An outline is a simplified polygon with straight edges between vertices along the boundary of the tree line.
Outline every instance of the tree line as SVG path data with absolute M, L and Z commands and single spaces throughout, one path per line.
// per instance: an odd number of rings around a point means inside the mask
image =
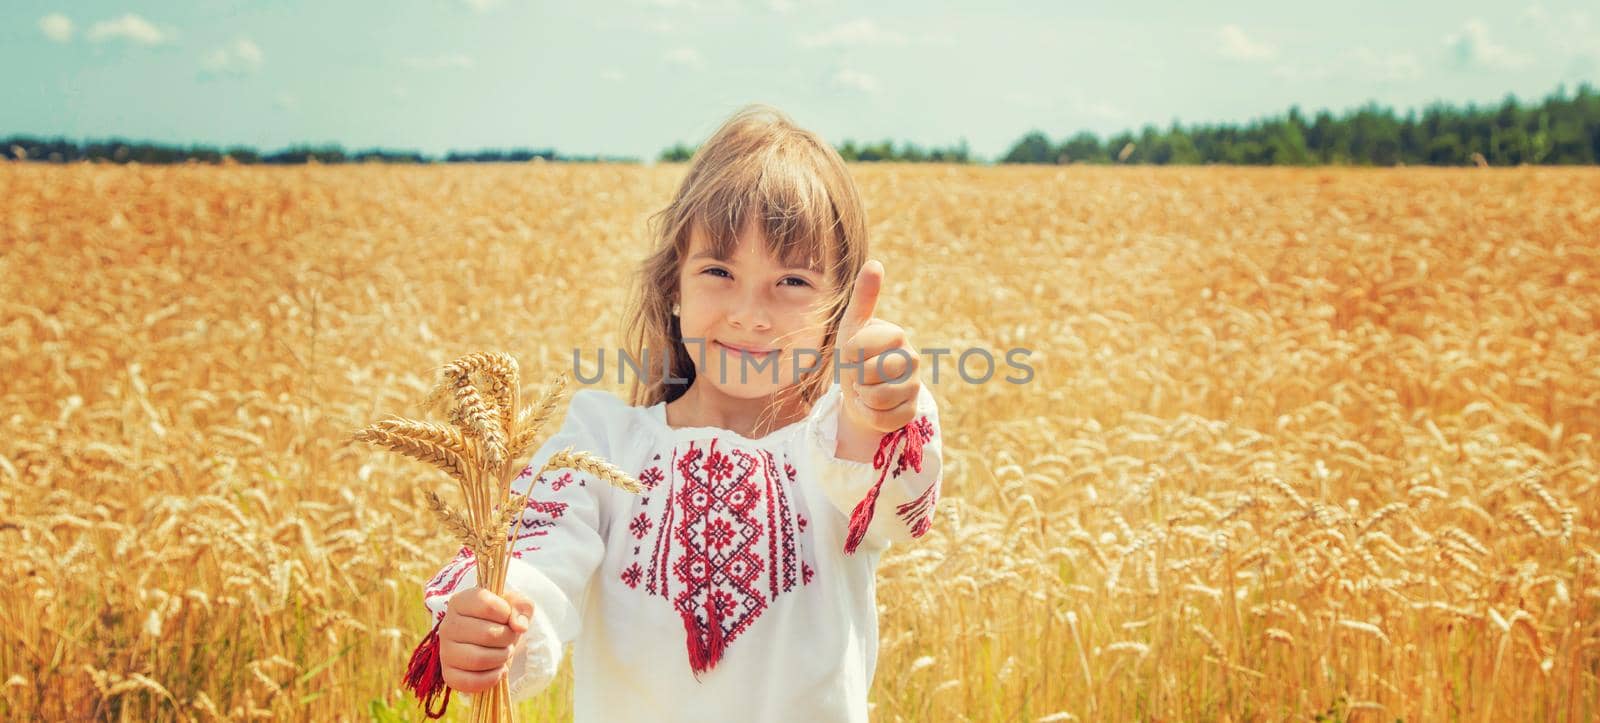
M 968 163 L 975 162 L 967 143 L 964 139 L 949 148 L 937 147 L 925 149 L 915 144 L 907 142 L 898 146 L 888 139 L 875 144 L 869 143 L 857 144 L 853 139 L 835 147 L 844 160 L 850 162 L 875 162 L 882 161 L 905 162 Z M 662 152 L 657 159 L 663 162 L 684 162 L 691 159 L 696 149 L 680 142 Z
M 1241 123 L 1146 125 L 1137 132 L 1128 130 L 1103 138 L 1085 130 L 1055 142 L 1043 131 L 1033 130 L 1014 143 L 996 162 L 1044 164 L 1076 163 L 1290 165 L 1455 165 L 1600 164 L 1600 92 L 1585 82 L 1570 96 L 1562 87 L 1539 102 L 1524 104 L 1511 95 L 1495 106 L 1437 104 L 1399 116 L 1393 109 L 1372 103 L 1337 114 L 1325 109 L 1308 118 L 1297 106 L 1286 113 Z M 552 149 L 452 151 L 437 157 L 414 151 L 379 149 L 348 151 L 337 145 L 299 145 L 264 154 L 250 147 L 181 146 L 116 139 L 78 143 L 62 138 L 15 136 L 0 141 L 0 158 L 53 162 L 94 161 L 120 163 L 164 164 L 185 162 L 258 164 L 345 163 L 465 163 L 551 161 L 637 163 L 635 157 L 561 154 Z M 954 146 L 926 148 L 910 143 L 846 141 L 836 148 L 847 162 L 977 163 L 964 139 Z M 683 162 L 692 158 L 695 148 L 679 142 L 659 153 L 660 162 Z
M 375 149 L 348 151 L 338 145 L 299 145 L 264 154 L 249 146 L 235 146 L 224 148 L 200 145 L 183 146 L 115 139 L 79 143 L 63 138 L 50 139 L 20 135 L 0 140 L 0 158 L 61 163 L 84 161 L 151 164 L 167 164 L 193 162 L 213 164 L 224 163 L 283 165 L 313 163 L 333 164 L 352 163 L 472 163 L 550 161 L 569 162 L 613 162 L 636 163 L 638 158 L 561 154 L 551 149 L 494 149 L 471 151 L 450 151 L 438 157 L 411 150 Z
M 1458 107 L 1440 102 L 1398 117 L 1393 110 L 1373 103 L 1336 115 L 1324 109 L 1309 119 L 1296 106 L 1283 115 L 1237 124 L 1172 125 L 1164 130 L 1148 124 L 1137 133 L 1126 131 L 1102 139 L 1084 131 L 1053 144 L 1045 133 L 1034 130 L 1012 146 L 1000 161 L 1004 163 L 1093 163 L 1291 165 L 1455 165 L 1592 164 L 1600 162 L 1600 92 L 1584 83 L 1570 96 L 1561 88 L 1538 103 L 1525 105 L 1509 95 L 1499 105 Z

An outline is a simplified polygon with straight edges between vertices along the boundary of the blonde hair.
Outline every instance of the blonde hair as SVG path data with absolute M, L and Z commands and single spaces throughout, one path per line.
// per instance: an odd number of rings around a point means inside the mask
M 795 402 L 807 410 L 830 385 L 835 337 L 857 275 L 867 259 L 867 229 L 858 190 L 839 154 L 819 136 L 796 125 L 787 114 L 766 104 L 751 104 L 736 111 L 692 156 L 688 172 L 668 206 L 651 216 L 649 227 L 654 249 L 637 270 L 628 313 L 627 346 L 635 359 L 650 359 L 643 376 L 634 379 L 630 398 L 634 405 L 647 406 L 679 398 L 693 381 L 696 372 L 672 309 L 679 296 L 679 272 L 696 228 L 707 237 L 716 258 L 730 258 L 746 226 L 762 231 L 767 252 L 786 263 L 819 269 L 827 281 L 820 304 L 823 332 L 818 368 L 779 392 L 762 415 L 762 425 L 774 413 Z M 660 361 L 670 349 L 672 377 L 689 381 L 668 383 Z

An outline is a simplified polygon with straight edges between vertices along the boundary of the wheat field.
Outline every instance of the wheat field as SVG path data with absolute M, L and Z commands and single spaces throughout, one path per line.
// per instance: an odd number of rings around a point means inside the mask
M 874 721 L 1261 720 L 1593 720 L 1600 712 L 1600 553 L 1595 497 L 1600 481 L 1600 171 L 1589 169 L 1393 169 L 1055 168 L 856 165 L 877 256 L 888 271 L 878 315 L 906 326 L 916 347 L 1031 349 L 1032 382 L 965 384 L 945 357 L 938 384 L 947 464 L 940 512 L 928 537 L 891 550 L 880 568 L 881 652 L 872 698 Z M 572 365 L 572 349 L 618 348 L 626 277 L 645 251 L 644 218 L 667 202 L 684 166 L 164 167 L 4 164 L 0 168 L 0 561 L 0 719 L 421 719 L 399 686 L 407 655 L 428 628 L 420 584 L 455 551 L 423 499 L 455 494 L 444 474 L 348 440 L 354 430 L 387 414 L 416 415 L 437 367 L 470 351 L 506 350 L 531 384 Z M 521 710 L 528 721 L 568 717 L 571 673 Z

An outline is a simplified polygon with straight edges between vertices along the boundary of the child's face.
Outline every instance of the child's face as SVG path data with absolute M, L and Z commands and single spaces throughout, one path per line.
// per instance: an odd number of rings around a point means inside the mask
M 824 331 L 820 306 L 825 278 L 821 273 L 798 267 L 788 267 L 768 253 L 758 226 L 747 225 L 730 260 L 720 261 L 710 255 L 708 241 L 698 227 L 691 235 L 690 249 L 679 270 L 680 305 L 679 322 L 684 340 L 700 339 L 704 342 L 685 341 L 686 349 L 696 368 L 696 377 L 737 398 L 752 399 L 768 396 L 798 381 L 800 367 L 817 368 L 824 366 L 817 358 Z M 739 347 L 764 353 L 740 352 Z M 797 359 L 795 350 L 806 350 Z

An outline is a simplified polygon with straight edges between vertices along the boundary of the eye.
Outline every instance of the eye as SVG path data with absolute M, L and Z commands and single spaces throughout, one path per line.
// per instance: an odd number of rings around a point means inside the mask
M 719 267 L 709 267 L 701 273 L 705 274 L 720 275 L 725 275 L 729 272 Z M 718 276 L 722 278 L 731 278 L 731 276 Z
M 793 281 L 798 283 L 792 286 L 801 287 L 809 287 L 811 284 L 803 278 L 794 276 L 790 276 L 782 280 L 785 282 Z

